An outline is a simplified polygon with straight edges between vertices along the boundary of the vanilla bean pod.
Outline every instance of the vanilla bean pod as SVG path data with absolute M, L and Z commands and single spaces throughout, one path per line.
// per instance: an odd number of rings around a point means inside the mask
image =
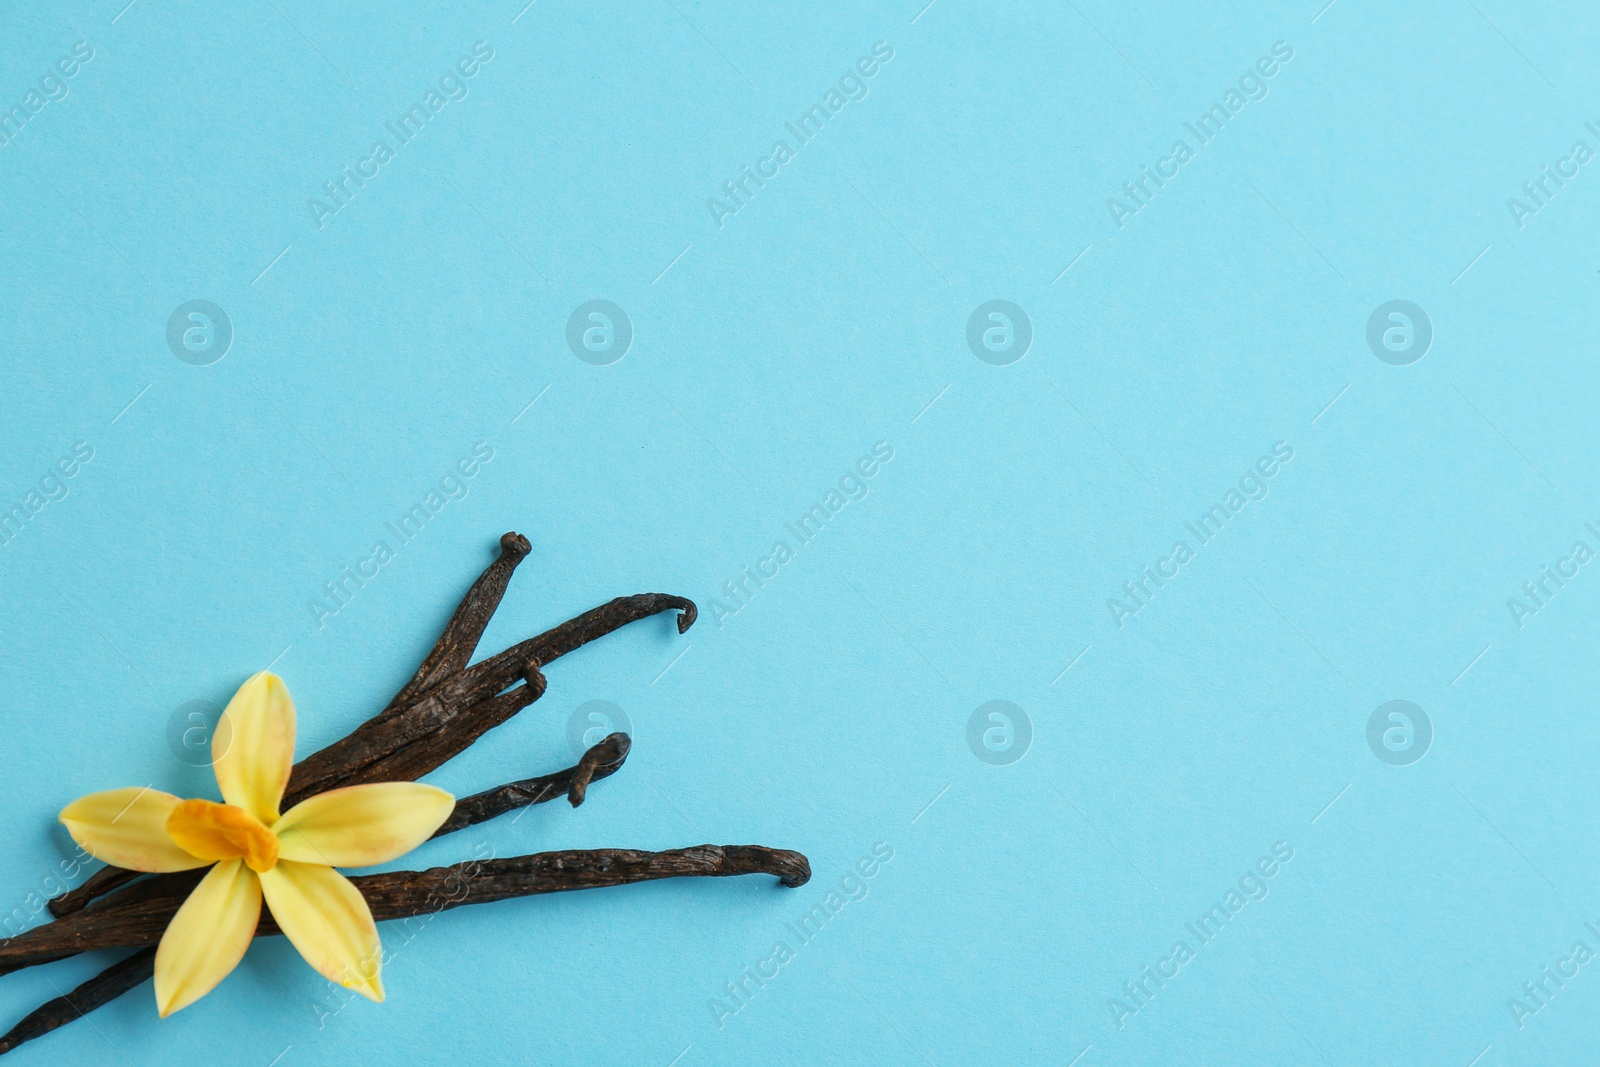
M 508 720 L 542 696 L 546 687 L 545 677 L 531 664 L 528 669 L 528 682 L 476 704 L 445 733 L 428 736 L 362 768 L 341 783 L 349 785 L 388 781 L 410 781 L 423 777 L 469 747 L 486 732 Z
M 809 877 L 809 867 L 803 854 L 757 846 L 702 846 L 656 852 L 625 849 L 570 850 L 468 862 L 422 871 L 401 871 L 349 876 L 365 898 L 375 920 L 381 921 L 520 896 L 615 885 L 680 876 L 729 876 L 767 872 L 780 878 L 787 887 L 802 885 Z M 41 926 L 0 942 L 0 964 L 29 964 L 59 957 L 61 953 L 139 947 L 157 943 L 176 911 L 206 872 L 202 870 L 142 881 L 118 895 L 119 907 L 89 907 L 66 920 Z M 263 912 L 256 936 L 270 936 L 280 932 L 269 911 Z
M 467 666 L 482 635 L 505 593 L 514 570 L 532 549 L 527 538 L 513 531 L 503 535 L 500 540 L 501 555 L 479 576 L 461 600 L 442 633 L 412 677 L 378 716 L 388 715 L 412 701 L 434 685 Z
M 421 665 L 384 709 L 348 736 L 305 759 L 293 769 L 284 806 L 329 789 L 366 782 L 412 780 L 432 771 L 545 693 L 544 665 L 631 622 L 677 608 L 679 633 L 686 632 L 698 613 L 692 601 L 663 593 L 619 597 L 472 666 L 467 665 L 516 568 L 531 549 L 526 539 L 510 532 L 501 538 L 501 553 L 470 588 Z M 657 853 L 622 849 L 558 852 L 466 863 L 429 870 L 352 877 L 377 920 L 396 919 L 513 897 L 670 878 L 772 874 L 788 886 L 802 886 L 810 876 L 808 860 L 798 853 L 755 846 L 703 846 Z M 59 920 L 0 942 L 0 974 L 96 948 L 153 945 L 204 872 L 194 871 L 138 879 L 137 873 L 104 867 L 78 889 L 49 903 Z M 588 785 L 617 771 L 630 748 L 626 735 L 614 733 L 587 751 L 577 765 L 561 772 L 512 783 L 463 799 L 437 836 L 564 793 L 575 807 L 583 802 Z M 0 1054 L 62 1025 L 136 987 L 153 974 L 154 948 L 142 948 L 74 989 L 36 1009 L 0 1039 Z M 280 932 L 267 911 L 255 935 L 272 936 Z M 97 894 L 115 890 L 115 897 L 91 904 Z
M 52 1031 L 108 1003 L 153 977 L 155 947 L 141 949 L 81 984 L 68 993 L 52 999 L 33 1011 L 0 1038 L 0 1056 L 22 1044 Z
M 776 876 L 785 887 L 799 887 L 810 879 L 809 863 L 801 853 L 758 846 L 701 846 L 657 852 L 626 849 L 570 850 L 499 859 L 478 860 L 419 872 L 394 872 L 353 878 L 377 921 L 401 919 L 465 906 L 539 894 L 615 886 L 678 877 L 726 877 L 762 873 Z M 153 975 L 155 950 L 145 947 L 69 993 L 44 1004 L 0 1039 L 0 1054 L 58 1027 L 131 990 Z M 158 908 L 144 910 L 124 932 L 84 945 L 85 949 L 157 944 L 168 920 Z M 268 911 L 263 913 L 255 937 L 275 936 L 281 933 Z M 175 908 L 188 888 L 173 897 L 173 884 L 150 882 Z
M 97 897 L 110 892 L 141 876 L 140 872 L 108 865 L 97 870 L 87 878 L 83 884 L 48 901 L 47 906 L 53 916 L 61 918 L 80 910 Z
M 360 781 L 361 770 L 432 734 L 422 745 L 448 745 L 450 728 L 457 727 L 467 708 L 502 692 L 525 676 L 531 665 L 541 670 L 559 657 L 635 621 L 669 610 L 679 610 L 678 629 L 682 634 L 694 623 L 698 611 L 691 600 L 668 594 L 639 594 L 615 599 L 453 675 L 439 683 L 414 702 L 367 721 L 350 734 L 297 764 L 291 774 L 285 804 Z
M 616 772 L 626 760 L 631 744 L 628 734 L 613 733 L 586 751 L 577 765 L 560 772 L 507 784 L 458 801 L 450 817 L 433 836 L 437 837 L 499 816 L 515 809 L 546 802 L 564 794 L 575 808 L 583 803 L 589 785 Z

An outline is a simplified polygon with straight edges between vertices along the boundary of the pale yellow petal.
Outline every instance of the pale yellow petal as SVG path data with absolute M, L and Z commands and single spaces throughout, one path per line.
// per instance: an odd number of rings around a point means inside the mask
M 219 725 L 213 740 L 214 769 L 224 801 L 245 809 L 269 826 L 280 816 L 278 808 L 292 768 L 295 737 L 295 708 L 283 679 L 265 670 L 252 677 L 240 687 L 225 710 L 226 729 Z
M 174 916 L 159 943 L 154 964 L 154 985 L 159 1015 L 164 1018 L 203 997 L 236 967 L 252 941 L 260 916 L 262 893 L 259 877 L 238 859 L 218 863 L 197 885 Z
M 165 829 L 167 818 L 181 802 L 176 796 L 146 788 L 131 787 L 90 794 L 75 801 L 62 810 L 59 817 L 74 840 L 94 857 L 112 865 L 144 872 L 172 872 L 205 866 L 212 861 L 191 855 L 173 841 Z
M 381 947 L 378 932 L 368 905 L 354 884 L 328 866 L 282 859 L 274 868 L 259 875 L 268 908 L 287 938 L 311 966 L 329 980 L 356 991 L 378 1003 L 384 999 L 381 978 Z
M 326 792 L 305 800 L 286 813 L 271 829 L 279 836 L 279 858 L 338 867 L 361 867 L 388 862 L 410 851 L 428 839 L 452 814 L 456 798 L 437 787 L 411 782 L 392 782 L 352 786 Z

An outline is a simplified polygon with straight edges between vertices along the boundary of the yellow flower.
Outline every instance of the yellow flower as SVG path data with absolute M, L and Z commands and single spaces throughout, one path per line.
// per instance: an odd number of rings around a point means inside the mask
M 312 967 L 329 979 L 379 1002 L 385 999 L 380 979 L 381 948 L 375 922 L 358 888 L 332 868 L 369 866 L 396 859 L 428 839 L 454 810 L 454 796 L 434 787 L 405 781 L 344 787 L 309 798 L 282 814 L 278 811 L 293 763 L 296 711 L 282 679 L 264 670 L 244 683 L 227 706 L 213 742 L 214 768 L 224 803 L 178 797 L 146 788 L 125 788 L 87 795 L 66 807 L 59 817 L 75 841 L 96 858 L 123 868 L 160 874 L 214 865 L 172 918 L 156 952 L 154 983 L 158 1009 L 163 1018 L 206 995 L 240 962 L 255 933 L 264 897 L 282 932 Z

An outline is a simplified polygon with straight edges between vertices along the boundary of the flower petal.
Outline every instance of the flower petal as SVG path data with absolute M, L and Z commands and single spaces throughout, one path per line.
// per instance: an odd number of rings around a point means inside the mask
M 295 708 L 282 678 L 264 670 L 248 680 L 238 690 L 224 712 L 227 728 L 219 724 L 213 740 L 214 770 L 225 802 L 248 810 L 269 827 L 279 816 L 278 807 L 291 771 L 295 736 Z
M 164 1018 L 203 997 L 236 967 L 252 941 L 260 916 L 262 893 L 259 877 L 238 859 L 218 863 L 197 885 L 174 916 L 161 939 L 155 958 L 154 985 L 159 1015 Z
M 378 1003 L 385 999 L 380 976 L 382 945 L 368 905 L 353 883 L 327 865 L 282 860 L 272 869 L 259 875 L 266 901 L 280 929 L 310 965 L 329 980 L 356 991 Z
M 205 866 L 212 861 L 191 855 L 171 839 L 165 828 L 167 818 L 181 802 L 178 797 L 147 788 L 130 787 L 91 794 L 78 799 L 62 810 L 59 817 L 74 840 L 96 858 L 119 867 L 146 872 L 172 872 Z
M 409 852 L 428 839 L 450 817 L 456 801 L 453 795 L 435 787 L 412 782 L 393 782 L 351 786 L 316 795 L 293 807 L 272 828 L 279 838 L 280 858 L 337 867 L 361 867 L 387 862 Z

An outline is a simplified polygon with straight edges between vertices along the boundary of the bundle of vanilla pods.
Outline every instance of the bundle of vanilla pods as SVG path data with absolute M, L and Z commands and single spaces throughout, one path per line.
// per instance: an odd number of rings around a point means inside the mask
M 527 538 L 509 532 L 500 539 L 500 555 L 473 584 L 415 674 L 381 712 L 341 739 L 294 765 L 283 807 L 328 790 L 373 782 L 415 780 L 431 772 L 540 697 L 547 687 L 543 669 L 562 655 L 637 620 L 676 608 L 678 633 L 686 632 L 697 616 L 694 603 L 682 597 L 651 593 L 620 597 L 469 667 L 468 663 L 518 564 L 531 552 Z M 352 877 L 378 922 L 525 895 L 626 884 L 664 878 L 772 874 L 788 887 L 804 885 L 811 873 L 804 854 L 762 846 L 700 846 L 656 852 L 622 849 L 574 850 L 471 861 L 448 867 Z M 45 1003 L 0 1038 L 0 1055 L 61 1026 L 135 988 L 153 976 L 155 944 L 204 871 L 149 875 L 106 866 L 49 905 L 55 920 L 0 942 L 0 974 L 98 949 L 130 948 L 136 951 L 68 993 Z M 507 784 L 461 800 L 435 837 L 565 794 L 574 807 L 581 803 L 590 784 L 617 771 L 626 758 L 630 744 L 627 735 L 615 732 L 587 750 L 576 765 L 555 773 Z M 255 937 L 281 934 L 270 915 L 264 913 Z

